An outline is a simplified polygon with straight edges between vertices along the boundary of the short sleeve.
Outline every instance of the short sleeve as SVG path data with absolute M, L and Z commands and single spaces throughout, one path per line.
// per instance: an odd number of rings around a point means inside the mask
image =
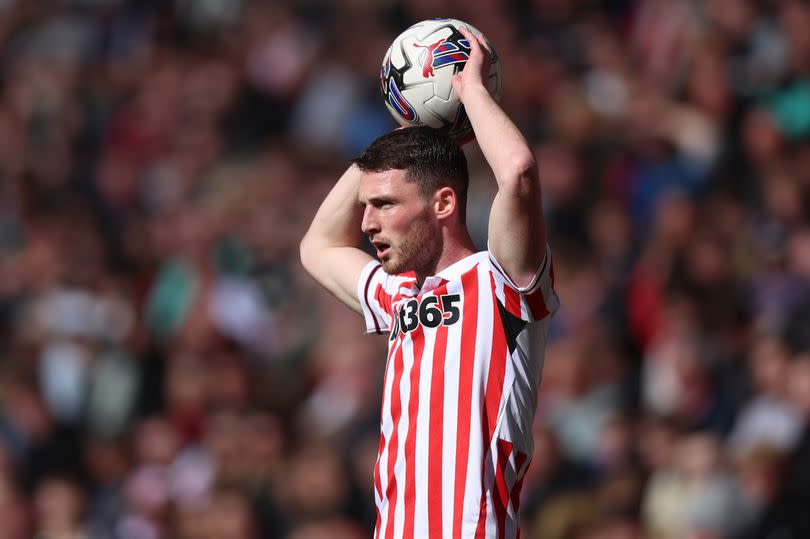
M 367 333 L 385 334 L 390 330 L 391 312 L 391 296 L 386 290 L 387 281 L 389 277 L 378 261 L 374 260 L 368 263 L 362 271 L 359 278 L 357 292 L 365 321 Z
M 493 282 L 498 299 L 509 312 L 522 320 L 529 322 L 539 321 L 554 313 L 559 307 L 559 301 L 554 288 L 554 278 L 553 261 L 550 249 L 547 245 L 543 259 L 531 282 L 526 287 L 518 287 L 509 277 L 491 253 L 489 252 L 489 260 L 492 267 Z

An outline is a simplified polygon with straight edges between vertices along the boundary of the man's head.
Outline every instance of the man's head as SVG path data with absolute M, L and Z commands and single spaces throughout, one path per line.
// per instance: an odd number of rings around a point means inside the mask
M 468 179 L 467 161 L 457 141 L 440 131 L 424 126 L 396 130 L 380 137 L 363 153 L 352 161 L 363 173 L 358 196 L 365 207 L 362 227 L 374 246 L 386 272 L 399 273 L 410 270 L 431 273 L 442 250 L 441 226 L 464 227 Z

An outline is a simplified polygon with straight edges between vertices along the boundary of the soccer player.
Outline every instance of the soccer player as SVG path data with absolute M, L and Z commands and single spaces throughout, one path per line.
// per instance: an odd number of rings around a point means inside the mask
M 364 315 L 367 331 L 388 335 L 389 347 L 382 400 L 381 435 L 373 481 L 378 515 L 374 538 L 514 537 L 518 535 L 519 492 L 533 449 L 532 431 L 543 353 L 528 354 L 526 326 L 537 323 L 544 338 L 550 314 L 558 306 L 542 213 L 538 173 L 533 153 L 519 131 L 489 94 L 483 82 L 489 63 L 485 41 L 463 30 L 472 47 L 464 70 L 452 80 L 455 92 L 464 104 L 481 149 L 496 178 L 498 189 L 490 214 L 487 252 L 476 252 L 464 221 L 468 176 L 464 153 L 455 141 L 439 131 L 424 127 L 401 128 L 378 138 L 351 165 L 324 200 L 301 244 L 301 258 L 306 271 L 347 305 Z M 376 249 L 377 261 L 361 250 L 361 229 Z

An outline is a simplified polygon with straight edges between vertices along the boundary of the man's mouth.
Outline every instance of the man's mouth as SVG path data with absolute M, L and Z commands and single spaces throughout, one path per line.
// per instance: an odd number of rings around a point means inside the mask
M 375 247 L 378 258 L 383 258 L 389 253 L 390 249 L 390 245 L 384 242 L 378 241 L 373 241 L 372 244 Z

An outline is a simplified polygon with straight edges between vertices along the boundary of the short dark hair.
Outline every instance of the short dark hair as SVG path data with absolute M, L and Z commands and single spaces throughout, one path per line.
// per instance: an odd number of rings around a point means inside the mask
M 461 219 L 465 220 L 467 194 L 469 182 L 467 160 L 458 142 L 444 131 L 428 127 L 420 126 L 394 130 L 379 137 L 361 154 L 351 160 L 363 172 L 381 172 L 389 170 L 403 170 L 407 180 L 417 184 L 422 195 L 429 196 L 438 189 L 449 185 L 456 193 Z

